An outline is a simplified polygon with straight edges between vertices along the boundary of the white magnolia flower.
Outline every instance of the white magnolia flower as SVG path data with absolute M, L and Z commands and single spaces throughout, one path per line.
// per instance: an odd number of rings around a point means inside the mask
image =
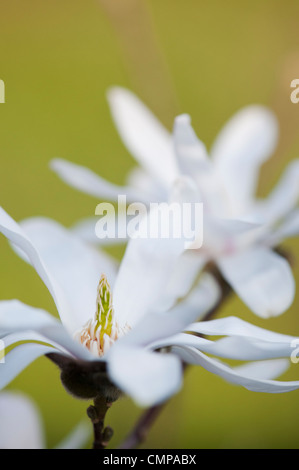
M 119 186 L 109 183 L 86 168 L 60 159 L 52 160 L 52 167 L 61 178 L 70 185 L 95 197 L 116 200 L 119 194 L 126 195 L 128 202 L 139 201 L 147 203 L 168 200 L 169 189 L 178 176 L 185 175 L 192 179 L 197 190 L 196 200 L 204 204 L 204 246 L 196 253 L 203 267 L 209 259 L 216 262 L 223 276 L 252 311 L 264 318 L 282 314 L 293 302 L 295 287 L 291 270 L 286 260 L 271 249 L 284 239 L 299 234 L 299 210 L 295 208 L 299 198 L 299 160 L 292 161 L 275 190 L 264 201 L 255 198 L 259 167 L 271 156 L 277 142 L 278 128 L 275 116 L 267 109 L 257 105 L 246 107 L 236 114 L 222 129 L 212 147 L 209 158 L 205 147 L 195 134 L 190 124 L 189 116 L 183 115 L 176 118 L 172 135 L 163 127 L 146 107 L 129 91 L 113 87 L 108 96 L 113 118 L 124 143 L 141 166 L 130 173 L 127 186 Z M 76 232 L 86 239 L 101 242 L 95 236 L 95 217 L 79 223 L 75 228 Z
M 0 393 L 0 449 L 45 449 L 46 447 L 44 427 L 39 410 L 34 402 L 26 395 L 20 392 L 4 391 Z M 63 449 L 75 449 L 83 447 L 91 436 L 90 429 L 86 422 L 81 422 L 75 427 L 67 437 L 60 442 L 56 448 Z
M 274 393 L 290 391 L 299 387 L 299 381 L 280 382 L 273 380 L 285 370 L 290 362 L 283 357 L 290 357 L 293 337 L 264 330 L 233 317 L 210 321 L 193 322 L 212 308 L 219 299 L 219 290 L 211 277 L 206 276 L 189 292 L 195 278 L 195 274 L 183 277 L 179 275 L 185 263 L 193 265 L 195 257 L 189 258 L 182 256 L 184 241 L 177 239 L 131 239 L 117 275 L 115 265 L 108 257 L 81 241 L 72 233 L 51 220 L 35 218 L 24 221 L 19 225 L 1 208 L 0 215 L 0 230 L 8 239 L 14 247 L 34 268 L 49 290 L 55 302 L 61 322 L 45 311 L 24 304 L 16 300 L 0 301 L 0 331 L 1 345 L 10 349 L 0 367 L 0 388 L 5 387 L 17 374 L 38 357 L 55 353 L 66 366 L 61 375 L 64 384 L 71 392 L 69 370 L 72 376 L 78 372 L 79 389 L 83 381 L 87 388 L 85 398 L 91 398 L 113 384 L 132 397 L 138 404 L 147 405 L 161 402 L 180 389 L 182 377 L 182 359 L 188 363 L 197 364 L 233 383 L 239 384 L 251 390 Z M 232 368 L 207 354 L 223 358 L 240 359 L 246 361 L 258 361 Z M 111 284 L 111 291 L 105 278 L 101 279 L 98 289 L 99 278 L 104 271 Z M 206 339 L 202 335 L 222 336 L 218 341 Z

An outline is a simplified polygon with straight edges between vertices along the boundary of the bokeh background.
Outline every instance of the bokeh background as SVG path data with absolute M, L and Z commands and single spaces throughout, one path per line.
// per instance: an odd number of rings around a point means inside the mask
M 134 91 L 155 113 L 170 130 L 175 114 L 189 112 L 198 135 L 209 147 L 222 125 L 235 111 L 248 104 L 259 103 L 269 106 L 278 116 L 281 132 L 279 145 L 273 158 L 263 166 L 260 179 L 259 193 L 262 197 L 270 191 L 289 161 L 299 156 L 299 106 L 290 101 L 290 80 L 299 77 L 299 43 L 298 30 L 299 4 L 297 0 L 204 1 L 198 0 L 24 0 L 0 1 L 0 77 L 6 84 L 6 104 L 0 104 L 0 203 L 16 220 L 35 215 L 49 216 L 69 226 L 81 217 L 92 215 L 98 201 L 64 185 L 48 167 L 51 158 L 60 157 L 88 166 L 110 180 L 119 183 L 124 182 L 126 173 L 135 163 L 122 144 L 112 122 L 105 96 L 107 88 L 113 85 L 122 85 Z M 183 390 L 169 402 L 154 426 L 144 448 L 298 448 L 299 392 L 271 395 L 253 393 L 226 383 L 221 379 L 199 368 L 188 369 Z M 31 395 L 39 406 L 45 423 L 48 447 L 52 447 L 82 418 L 89 403 L 75 400 L 65 392 L 60 383 L 58 369 L 45 358 L 40 358 L 23 372 L 8 388 L 21 390 Z M 15 256 L 2 236 L 0 242 L 0 299 L 18 298 L 28 304 L 45 308 L 55 314 L 55 308 L 48 292 L 33 270 Z M 236 298 L 231 299 L 222 313 L 236 315 L 270 329 L 299 336 L 299 298 L 297 294 L 294 304 L 283 316 L 265 321 L 257 318 Z M 110 447 L 116 447 L 142 411 L 126 398 L 115 403 L 106 420 L 116 431 Z M 299 243 L 293 239 L 285 245 L 298 259 L 294 272 L 299 286 Z M 283 379 L 299 378 L 299 364 L 292 366 Z M 112 253 L 119 258 L 122 254 L 122 248 L 113 248 Z

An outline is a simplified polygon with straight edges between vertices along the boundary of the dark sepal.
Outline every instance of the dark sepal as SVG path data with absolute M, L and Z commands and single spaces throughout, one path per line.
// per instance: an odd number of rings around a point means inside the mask
M 73 396 L 80 399 L 92 399 L 96 397 L 101 396 L 105 398 L 107 402 L 113 402 L 117 400 L 122 393 L 109 379 L 107 372 L 106 362 L 102 361 L 86 361 L 74 358 L 58 353 L 50 353 L 45 355 L 60 368 L 61 373 L 60 378 L 65 389 Z

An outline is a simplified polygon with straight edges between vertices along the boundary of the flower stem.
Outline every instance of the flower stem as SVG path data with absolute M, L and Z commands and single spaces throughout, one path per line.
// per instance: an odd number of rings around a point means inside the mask
M 99 396 L 94 399 L 94 405 L 90 405 L 87 410 L 87 414 L 91 421 L 93 425 L 94 434 L 93 449 L 105 449 L 113 435 L 113 430 L 109 427 L 104 427 L 104 422 L 107 411 L 111 407 L 112 403 L 107 401 L 105 397 Z

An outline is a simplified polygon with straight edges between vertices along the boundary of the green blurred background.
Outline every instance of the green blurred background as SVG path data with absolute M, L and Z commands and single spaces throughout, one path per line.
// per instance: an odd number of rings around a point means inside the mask
M 0 0 L 0 77 L 6 84 L 6 104 L 0 104 L 0 182 L 1 204 L 16 220 L 35 215 L 49 216 L 68 226 L 81 217 L 92 215 L 98 201 L 66 186 L 47 168 L 51 158 L 60 157 L 86 165 L 110 180 L 121 184 L 134 161 L 123 146 L 112 123 L 105 96 L 107 88 L 112 85 L 122 85 L 137 93 L 170 130 L 176 113 L 189 112 L 198 135 L 209 147 L 224 122 L 242 106 L 253 103 L 265 104 L 275 111 L 280 123 L 280 141 L 276 154 L 263 167 L 260 180 L 259 195 L 266 195 L 276 182 L 288 162 L 299 156 L 299 106 L 290 102 L 290 81 L 299 77 L 299 43 L 298 30 L 299 2 L 295 0 L 232 1 L 168 0 Z M 144 447 L 151 448 L 282 448 L 298 447 L 297 424 L 299 409 L 299 392 L 271 395 L 253 393 L 226 383 L 221 379 L 199 368 L 188 369 L 183 390 L 170 401 L 153 428 Z M 8 388 L 24 390 L 36 400 L 44 418 L 48 446 L 52 447 L 84 416 L 88 403 L 77 401 L 67 394 L 60 384 L 58 369 L 45 358 L 41 358 L 25 370 Z M 0 241 L 0 299 L 18 298 L 28 304 L 45 308 L 55 314 L 55 308 L 48 292 L 33 270 L 14 255 L 3 236 Z M 221 314 L 233 314 L 267 328 L 299 336 L 298 293 L 294 304 L 283 316 L 266 321 L 258 319 L 235 297 Z M 116 403 L 109 413 L 107 421 L 116 431 L 110 447 L 116 447 L 142 411 L 126 398 Z M 299 378 L 299 365 L 292 365 L 283 379 Z M 285 244 L 299 258 L 299 243 L 293 240 Z M 113 253 L 120 258 L 123 250 L 114 248 Z M 294 271 L 299 284 L 298 263 Z

